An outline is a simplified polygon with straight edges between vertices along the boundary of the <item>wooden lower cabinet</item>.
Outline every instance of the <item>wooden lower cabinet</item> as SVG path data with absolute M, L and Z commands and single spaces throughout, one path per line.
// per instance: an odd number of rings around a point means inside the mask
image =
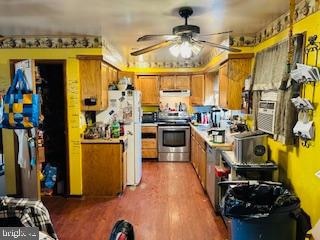
M 195 158 L 196 154 L 195 156 L 196 147 L 195 142 L 196 144 L 195 138 L 192 134 L 191 137 L 191 162 L 194 168 L 196 169 L 196 161 L 195 163 L 196 156 Z
M 192 132 L 191 139 L 191 161 L 194 168 L 199 178 L 201 184 L 204 189 L 205 189 L 206 179 L 206 165 L 207 161 L 206 156 L 206 146 L 204 141 L 199 134 L 194 131 L 190 131 Z
M 126 151 L 123 143 L 82 143 L 82 170 L 83 192 L 83 196 L 116 196 L 122 192 L 126 183 Z
M 198 144 L 199 148 L 198 154 L 199 160 L 199 178 L 201 182 L 201 184 L 204 189 L 206 188 L 205 183 L 206 185 L 206 150 L 204 149 L 199 145 Z
M 142 126 L 142 158 L 146 158 L 144 159 L 151 158 L 158 158 L 157 138 L 157 127 L 155 126 Z

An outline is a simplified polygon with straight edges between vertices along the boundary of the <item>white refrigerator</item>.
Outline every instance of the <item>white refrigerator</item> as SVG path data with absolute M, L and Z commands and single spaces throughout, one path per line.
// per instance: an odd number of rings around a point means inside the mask
M 109 102 L 107 115 L 112 116 L 116 115 L 117 119 L 124 122 L 124 131 L 128 138 L 127 159 L 127 185 L 139 185 L 142 176 L 142 172 L 141 135 L 141 122 L 142 118 L 141 101 L 141 92 L 128 90 L 129 91 L 108 91 L 108 102 Z

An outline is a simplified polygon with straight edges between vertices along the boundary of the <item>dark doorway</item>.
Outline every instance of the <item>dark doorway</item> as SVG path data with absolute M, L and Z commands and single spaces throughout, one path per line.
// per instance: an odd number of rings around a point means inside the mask
M 56 182 L 52 190 L 52 195 L 63 195 L 68 194 L 69 190 L 68 175 L 67 147 L 67 128 L 65 88 L 65 61 L 36 61 L 35 63 L 38 68 L 39 75 L 37 81 L 37 92 L 41 94 L 42 99 L 41 110 L 44 118 L 43 123 L 39 128 L 43 130 L 43 135 L 45 151 L 45 161 L 42 167 L 43 169 L 48 163 L 52 166 L 57 168 Z

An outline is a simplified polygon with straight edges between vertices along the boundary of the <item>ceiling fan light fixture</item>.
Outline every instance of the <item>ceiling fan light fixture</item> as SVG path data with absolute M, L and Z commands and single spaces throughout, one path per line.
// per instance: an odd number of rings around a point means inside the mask
M 180 46 L 180 53 L 181 57 L 187 59 L 191 57 L 192 55 L 192 46 L 189 41 L 184 41 Z
M 198 55 L 201 51 L 203 47 L 203 46 L 200 45 L 196 43 L 193 43 L 192 46 L 191 50 L 192 50 L 193 55 Z
M 178 57 L 180 53 L 180 46 L 179 44 L 175 44 L 169 48 L 170 53 L 175 57 Z

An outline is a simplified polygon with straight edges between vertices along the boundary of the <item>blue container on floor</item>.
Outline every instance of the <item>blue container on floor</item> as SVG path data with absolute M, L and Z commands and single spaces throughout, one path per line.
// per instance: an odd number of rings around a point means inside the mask
M 300 204 L 296 204 L 289 206 L 280 208 L 271 213 L 267 217 L 255 218 L 237 218 L 233 217 L 231 223 L 231 232 L 232 240 L 296 240 L 296 220 L 291 213 L 295 211 L 300 208 Z

